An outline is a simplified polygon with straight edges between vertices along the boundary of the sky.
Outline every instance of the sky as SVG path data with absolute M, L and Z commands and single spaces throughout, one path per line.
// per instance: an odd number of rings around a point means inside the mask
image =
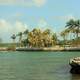
M 65 28 L 66 22 L 71 19 L 80 19 L 80 9 L 79 11 L 80 5 L 80 0 L 0 0 L 0 38 L 2 38 L 3 42 L 10 42 L 11 40 L 11 35 L 15 33 L 16 35 L 18 32 L 22 32 L 26 29 L 29 29 L 30 31 L 34 28 L 39 28 L 43 30 L 45 30 L 47 28 L 51 29 L 52 31 L 57 33 L 59 35 L 61 31 Z

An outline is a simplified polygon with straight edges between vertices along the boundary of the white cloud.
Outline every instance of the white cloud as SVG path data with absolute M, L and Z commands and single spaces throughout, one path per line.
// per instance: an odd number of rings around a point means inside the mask
M 17 5 L 29 7 L 34 6 L 40 7 L 44 5 L 45 4 L 47 0 L 0 0 L 0 5 Z
M 13 23 L 6 21 L 8 20 L 2 19 L 0 21 L 0 37 L 4 39 L 3 40 L 8 42 L 9 40 L 10 42 L 10 36 L 13 34 L 18 34 L 16 33 L 21 32 L 26 31 L 24 30 L 28 28 L 27 24 L 24 23 L 20 21 L 17 21 Z
M 3 19 L 1 19 L 0 22 L 0 33 L 5 32 L 11 31 L 11 24 L 5 20 Z
M 27 24 L 25 24 L 19 21 L 16 21 L 16 22 L 13 29 L 15 30 L 15 33 L 19 32 L 23 32 L 24 31 L 28 28 Z
M 22 32 L 26 29 L 28 28 L 27 24 L 25 24 L 20 21 L 16 21 L 14 24 L 7 21 L 3 19 L 1 19 L 0 22 L 0 33 L 6 32 L 5 33 L 7 32 L 12 33 Z

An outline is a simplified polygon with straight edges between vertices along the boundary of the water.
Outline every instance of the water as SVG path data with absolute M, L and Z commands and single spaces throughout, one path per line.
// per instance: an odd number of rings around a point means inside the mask
M 0 52 L 0 80 L 80 80 L 80 75 L 74 74 L 73 75 L 69 72 L 71 67 L 69 65 L 69 59 L 75 57 L 80 56 L 80 53 L 78 52 Z

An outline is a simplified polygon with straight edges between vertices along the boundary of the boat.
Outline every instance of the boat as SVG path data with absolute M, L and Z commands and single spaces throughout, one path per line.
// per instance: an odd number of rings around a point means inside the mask
M 69 65 L 70 63 L 71 68 L 70 72 L 73 73 L 79 73 L 80 75 L 80 57 L 75 57 L 77 58 L 70 59 Z

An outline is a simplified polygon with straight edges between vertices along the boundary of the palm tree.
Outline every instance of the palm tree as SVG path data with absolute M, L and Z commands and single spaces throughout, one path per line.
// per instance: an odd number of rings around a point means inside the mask
M 67 35 L 69 34 L 70 30 L 68 27 L 67 29 L 63 30 L 65 31 L 62 31 L 60 35 L 63 37 L 64 46 L 65 48 L 65 44 L 67 43 Z
M 64 26 L 70 28 L 75 27 L 75 20 L 71 19 L 66 23 L 66 26 Z
M 40 29 L 36 29 L 36 28 L 31 31 L 33 33 L 32 37 L 33 41 L 33 46 L 36 47 L 40 47 L 41 45 L 41 36 L 42 38 L 41 33 L 42 33 Z
M 74 20 L 73 19 L 69 20 L 66 24 L 66 27 L 68 27 L 70 31 L 76 33 L 76 37 L 78 40 L 79 36 L 78 34 L 80 33 L 80 20 Z
M 61 32 L 61 34 L 60 34 L 63 38 L 64 46 L 66 41 L 66 36 L 65 32 Z
M 21 32 L 20 32 L 16 35 L 19 36 L 19 45 L 21 48 L 22 44 L 22 37 L 23 33 Z
M 72 19 L 66 23 L 66 27 L 67 27 L 71 30 L 69 31 L 76 34 L 76 42 L 77 46 L 79 44 L 77 43 L 79 40 L 80 27 L 80 20 L 72 20 Z
M 50 43 L 51 45 L 51 38 L 52 38 L 50 34 L 50 31 L 47 29 L 44 31 L 43 32 L 39 29 L 35 29 L 37 28 L 33 29 L 30 33 L 29 31 L 28 38 L 29 42 L 32 48 L 33 47 L 48 47 L 49 45 Z
M 22 34 L 24 35 L 23 41 L 22 39 L 21 41 L 25 47 L 28 45 L 28 34 L 29 32 L 27 28 L 23 33 L 19 33 Z
M 54 45 L 56 45 L 58 41 L 56 33 L 53 33 L 52 36 L 52 42 L 53 40 L 52 45 L 56 44 Z
M 29 32 L 27 28 L 23 33 L 25 36 L 26 38 L 27 36 L 27 35 Z
M 75 27 L 76 25 L 75 29 L 77 40 L 79 38 L 80 28 L 80 20 L 76 20 L 75 23 Z
M 33 41 L 34 43 L 33 38 L 33 32 L 32 31 L 28 33 L 28 39 L 30 48 L 31 47 L 33 46 Z
M 13 44 L 15 47 L 15 42 L 16 36 L 14 33 L 11 37 L 11 39 L 13 40 Z
M 49 29 L 47 29 L 43 31 L 43 34 L 42 34 L 45 47 L 46 47 L 50 46 L 51 42 L 51 37 L 50 33 L 51 35 L 51 30 Z
M 13 43 L 15 43 L 16 35 L 14 34 L 10 37 L 13 39 Z

